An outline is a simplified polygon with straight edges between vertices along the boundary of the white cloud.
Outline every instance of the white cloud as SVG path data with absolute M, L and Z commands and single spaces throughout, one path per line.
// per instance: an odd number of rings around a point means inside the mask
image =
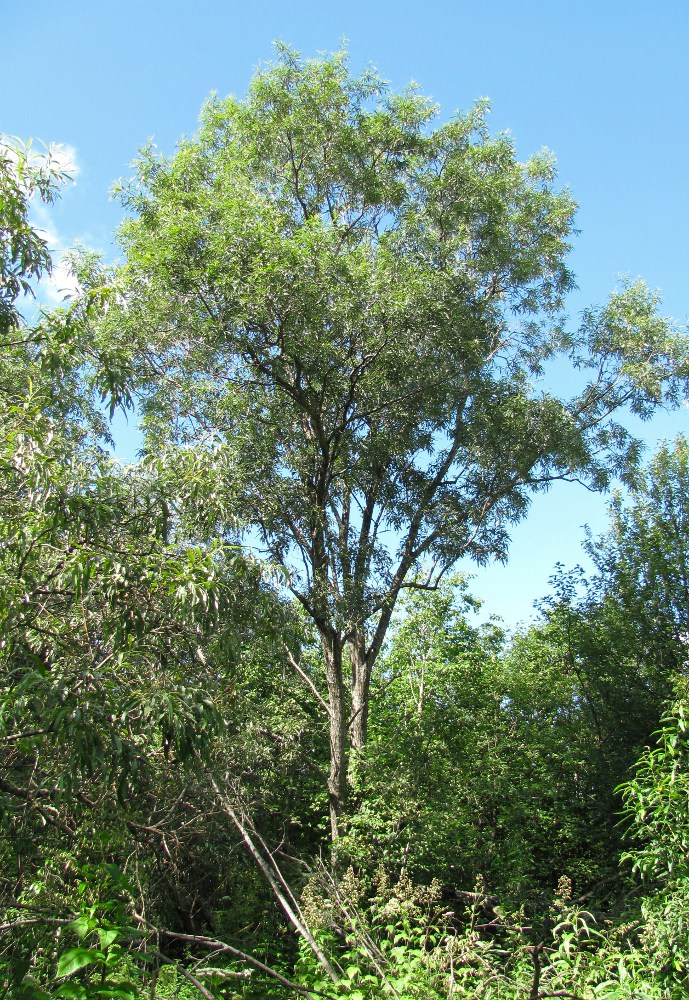
M 66 143 L 51 143 L 48 149 L 48 155 L 53 165 L 57 167 L 60 171 L 68 174 L 73 181 L 81 171 L 78 159 L 76 147 Z
M 51 250 L 56 250 L 61 244 L 60 238 L 56 229 L 52 215 L 50 206 L 40 201 L 35 201 L 31 203 L 30 219 L 31 223 L 35 230 L 46 242 Z
M 36 290 L 38 300 L 49 306 L 59 305 L 80 292 L 79 285 L 69 266 L 68 251 L 71 241 L 66 240 L 56 226 L 52 206 L 44 203 L 34 196 L 31 203 L 31 221 L 37 231 L 46 242 L 53 261 L 51 273 L 46 275 L 37 283 Z M 77 150 L 67 143 L 52 143 L 46 151 L 34 154 L 36 160 L 42 159 L 47 161 L 75 183 L 80 171 Z
M 50 305 L 59 305 L 78 294 L 80 290 L 80 286 L 75 276 L 71 272 L 67 256 L 67 251 L 61 250 L 57 252 L 53 251 L 53 267 L 51 273 L 43 278 L 39 284 L 40 291 Z

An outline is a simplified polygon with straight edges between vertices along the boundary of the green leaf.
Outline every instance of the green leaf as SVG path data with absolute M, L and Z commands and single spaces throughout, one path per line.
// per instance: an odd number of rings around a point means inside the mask
M 68 983 L 60 987 L 54 995 L 55 997 L 64 998 L 67 1000 L 87 1000 L 87 993 L 85 987 L 80 984 L 72 983 Z
M 107 930 L 99 927 L 98 932 L 101 950 L 106 950 L 119 936 L 119 931 L 115 929 Z
M 72 975 L 77 971 L 87 965 L 102 961 L 104 956 L 101 952 L 92 949 L 74 948 L 63 953 L 60 957 L 56 975 L 60 978 Z
M 100 998 L 120 998 L 120 1000 L 138 1000 L 141 994 L 137 986 L 130 983 L 116 983 L 110 984 L 106 983 L 97 990 L 96 996 Z
M 94 926 L 94 922 L 88 918 L 85 914 L 83 914 L 66 926 L 75 933 L 80 940 L 84 938 Z

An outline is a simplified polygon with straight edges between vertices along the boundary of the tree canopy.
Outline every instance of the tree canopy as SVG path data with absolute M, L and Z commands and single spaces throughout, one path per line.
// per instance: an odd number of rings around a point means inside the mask
M 135 342 L 149 449 L 176 443 L 212 451 L 214 466 L 225 462 L 220 490 L 226 503 L 286 574 L 289 587 L 315 625 L 324 650 L 332 758 L 330 792 L 334 821 L 344 807 L 347 744 L 360 748 L 366 741 L 371 672 L 402 588 L 434 585 L 459 558 L 505 558 L 511 525 L 525 515 L 531 495 L 556 479 L 575 479 L 599 489 L 635 464 L 638 444 L 614 417 L 624 407 L 647 418 L 657 406 L 678 402 L 687 379 L 687 343 L 657 312 L 657 299 L 639 283 L 615 292 L 604 307 L 587 311 L 577 332 L 565 330 L 562 303 L 574 280 L 566 264 L 575 206 L 569 192 L 556 188 L 553 158 L 542 152 L 521 164 L 508 134 L 490 135 L 483 104 L 438 126 L 436 108 L 414 88 L 396 95 L 373 70 L 353 77 L 344 54 L 308 61 L 283 46 L 276 64 L 256 74 L 245 100 L 212 98 L 203 109 L 200 130 L 169 159 L 146 148 L 121 196 L 132 217 L 121 228 L 126 309 L 107 318 L 113 337 Z M 562 354 L 580 375 L 578 391 L 562 399 L 541 376 L 550 360 Z

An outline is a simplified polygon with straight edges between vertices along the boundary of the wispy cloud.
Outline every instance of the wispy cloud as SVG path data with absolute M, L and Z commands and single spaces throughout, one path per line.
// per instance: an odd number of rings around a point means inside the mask
M 36 288 L 38 299 L 51 307 L 62 304 L 79 292 L 79 285 L 69 266 L 68 253 L 71 243 L 65 239 L 56 226 L 52 208 L 34 197 L 32 201 L 31 212 L 32 223 L 48 245 L 53 261 L 51 273 L 43 277 Z M 36 158 L 46 159 L 75 184 L 81 169 L 76 148 L 68 143 L 52 143 L 47 150 L 36 154 Z
M 62 172 L 68 174 L 73 181 L 79 174 L 81 169 L 78 159 L 76 147 L 66 143 L 51 143 L 48 149 L 48 155 L 53 165 Z
M 40 288 L 49 305 L 61 305 L 78 294 L 80 290 L 80 285 L 70 268 L 66 249 L 53 253 L 53 266 L 50 274 L 42 279 L 40 283 Z

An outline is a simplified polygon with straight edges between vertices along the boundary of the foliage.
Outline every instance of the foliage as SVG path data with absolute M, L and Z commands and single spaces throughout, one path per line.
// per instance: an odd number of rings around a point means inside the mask
M 370 890 L 350 870 L 339 882 L 321 872 L 307 890 L 305 904 L 324 944 L 340 969 L 341 978 L 334 987 L 314 968 L 310 955 L 304 952 L 298 966 L 304 985 L 329 997 L 366 998 L 481 998 L 488 1000 L 516 1000 L 520 997 L 564 996 L 588 1000 L 659 1000 L 686 996 L 677 978 L 658 980 L 651 957 L 641 943 L 635 921 L 597 926 L 594 916 L 571 902 L 569 881 L 562 878 L 552 904 L 550 930 L 545 939 L 534 942 L 520 912 L 510 913 L 493 904 L 480 880 L 474 893 L 466 893 L 467 905 L 460 919 L 450 922 L 451 914 L 443 914 L 437 905 L 437 887 L 415 888 L 404 873 L 393 887 L 381 873 Z
M 404 866 L 417 878 L 439 877 L 446 883 L 472 884 L 491 854 L 484 822 L 491 809 L 491 779 L 498 778 L 500 743 L 504 744 L 498 660 L 502 636 L 499 629 L 470 627 L 466 616 L 474 607 L 461 577 L 433 591 L 410 591 L 401 602 L 387 648 L 374 671 L 369 742 L 353 759 L 351 780 L 357 808 L 337 846 L 338 858 L 347 858 L 363 869 L 383 863 L 390 872 Z
M 617 858 L 621 847 L 618 814 L 621 802 L 614 788 L 627 777 L 657 722 L 663 701 L 669 693 L 668 682 L 647 664 L 633 643 L 625 612 L 610 602 L 597 600 L 594 587 L 579 598 L 569 587 L 580 579 L 578 574 L 555 577 L 556 592 L 541 621 L 514 636 L 502 660 L 503 721 L 509 741 L 501 743 L 501 767 L 504 781 L 497 804 L 498 817 L 494 851 L 495 868 L 503 879 L 511 870 L 517 883 L 551 889 L 563 872 L 571 876 L 578 894 L 596 885 L 600 904 L 613 902 L 618 891 Z
M 644 878 L 647 894 L 643 909 L 645 921 L 643 943 L 655 974 L 664 981 L 679 983 L 689 991 L 689 731 L 685 681 L 684 696 L 674 704 L 658 733 L 656 746 L 645 751 L 637 766 L 634 778 L 623 786 L 624 810 L 633 834 L 633 846 L 623 857 L 632 864 L 632 870 Z
M 33 295 L 32 280 L 51 270 L 51 258 L 45 239 L 30 223 L 28 217 L 30 200 L 37 195 L 44 203 L 51 203 L 55 198 L 60 185 L 67 178 L 51 148 L 43 154 L 35 154 L 30 143 L 25 144 L 0 134 L 0 336 L 3 347 L 12 329 L 20 326 L 21 318 L 15 303 L 20 296 Z
M 471 604 L 463 585 L 449 581 L 435 592 L 414 591 L 403 602 L 386 651 L 374 676 L 369 743 L 353 760 L 351 777 L 357 808 L 337 846 L 337 855 L 368 871 L 381 860 L 391 871 L 404 864 L 417 880 L 438 876 L 447 888 L 470 886 L 480 874 L 504 902 L 529 905 L 530 913 L 540 912 L 562 873 L 568 873 L 580 893 L 597 884 L 598 905 L 614 900 L 618 888 L 617 858 L 620 848 L 619 799 L 614 790 L 637 759 L 654 725 L 665 688 L 658 682 L 650 691 L 646 685 L 652 674 L 634 670 L 628 643 L 622 647 L 624 621 L 594 616 L 595 607 L 557 600 L 545 619 L 507 641 L 496 626 L 471 627 L 466 616 Z
M 436 108 L 414 88 L 396 95 L 373 70 L 353 77 L 343 53 L 311 61 L 280 45 L 277 62 L 256 75 L 245 100 L 211 98 L 202 112 L 200 131 L 168 158 L 144 149 L 134 179 L 119 192 L 131 215 L 119 233 L 128 260 L 121 274 L 126 306 L 109 314 L 105 324 L 113 341 L 133 343 L 149 449 L 175 442 L 227 453 L 224 492 L 260 539 L 318 632 L 326 674 L 314 686 L 328 709 L 331 764 L 328 786 L 334 837 L 346 806 L 348 749 L 360 750 L 367 742 L 371 676 L 400 594 L 427 559 L 432 585 L 463 555 L 481 562 L 506 555 L 509 525 L 524 517 L 531 494 L 556 479 L 577 478 L 598 489 L 636 463 L 638 444 L 611 416 L 625 406 L 645 418 L 661 403 L 678 403 L 688 370 L 685 341 L 657 312 L 657 299 L 639 283 L 623 288 L 601 310 L 588 310 L 577 333 L 564 333 L 560 307 L 574 280 L 565 263 L 575 206 L 568 192 L 556 189 L 553 159 L 543 152 L 520 164 L 508 135 L 490 136 L 483 103 L 435 128 Z M 536 384 L 546 362 L 559 353 L 581 372 L 582 390 L 564 400 Z
M 415 89 L 395 95 L 373 70 L 354 78 L 343 53 L 307 62 L 282 45 L 277 62 L 257 75 L 245 100 L 212 98 L 203 111 L 200 130 L 168 159 L 147 148 L 120 196 L 132 213 L 119 234 L 128 259 L 117 272 L 85 252 L 71 258 L 80 288 L 64 307 L 22 320 L 21 299 L 51 267 L 45 242 L 28 221 L 31 197 L 52 200 L 61 178 L 54 161 L 14 142 L 0 143 L 0 476 L 0 975 L 6 995 L 26 1000 L 321 995 L 334 998 L 678 998 L 689 995 L 689 910 L 686 686 L 688 445 L 680 438 L 638 472 L 638 444 L 614 419 L 625 406 L 644 418 L 685 392 L 687 347 L 642 284 L 628 285 L 567 333 L 560 310 L 573 279 L 565 264 L 575 208 L 546 153 L 519 164 L 509 136 L 489 134 L 483 104 L 438 127 L 433 106 Z M 531 494 L 560 477 L 602 488 L 618 473 L 631 485 L 628 499 L 614 498 L 610 533 L 591 547 L 600 573 L 590 581 L 559 571 L 540 622 L 508 640 L 496 625 L 471 625 L 475 605 L 462 578 L 447 575 L 458 558 L 505 558 L 510 525 L 525 515 Z M 107 411 L 131 406 L 137 393 L 147 438 L 141 461 L 124 467 L 109 456 Z M 572 399 L 558 397 L 539 380 L 557 355 L 570 361 L 582 382 Z M 617 872 L 620 801 L 628 821 L 627 869 Z M 671 692 L 680 695 L 651 749 L 642 750 Z M 251 556 L 248 543 L 269 554 L 270 566 Z
M 452 915 L 433 908 L 433 889 L 414 888 L 404 874 L 393 888 L 381 874 L 371 896 L 350 870 L 339 883 L 319 876 L 320 895 L 309 888 L 306 905 L 316 908 L 311 917 L 338 962 L 343 976 L 335 987 L 320 977 L 305 952 L 299 963 L 303 983 L 334 998 L 392 997 L 407 1000 L 417 997 L 467 998 L 482 997 L 488 1000 L 514 1000 L 526 996 L 567 996 L 584 1000 L 665 1000 L 686 997 L 686 977 L 679 967 L 663 969 L 653 952 L 653 921 L 620 920 L 599 925 L 593 915 L 571 901 L 569 880 L 561 879 L 550 912 L 550 929 L 545 938 L 536 943 L 520 912 L 510 913 L 493 904 L 480 880 L 474 893 L 466 893 L 467 905 L 460 920 L 448 921 Z M 675 939 L 677 956 L 685 954 Z
M 689 566 L 686 561 L 689 548 L 689 445 L 681 434 L 673 441 L 663 443 L 646 468 L 640 472 L 628 497 L 616 494 L 611 505 L 610 530 L 599 539 L 590 539 L 588 547 L 600 573 L 600 589 L 607 593 L 610 601 L 623 608 L 640 656 L 649 667 L 668 676 L 685 670 L 686 662 L 686 637 L 689 630 Z
M 647 467 L 639 471 L 627 496 L 616 494 L 611 505 L 611 528 L 602 538 L 589 540 L 588 549 L 598 566 L 598 574 L 585 580 L 582 570 L 555 573 L 552 596 L 541 604 L 542 620 L 513 638 L 506 658 L 505 719 L 520 750 L 508 766 L 513 793 L 505 825 L 513 844 L 523 841 L 522 855 L 533 858 L 527 880 L 532 884 L 539 867 L 552 883 L 559 873 L 568 872 L 580 889 L 603 879 L 615 895 L 615 860 L 621 847 L 617 813 L 622 803 L 614 787 L 626 779 L 673 696 L 675 680 L 686 671 L 686 648 L 682 623 L 686 610 L 683 563 L 686 546 L 686 443 L 680 438 L 662 445 Z M 504 876 L 512 865 L 503 854 L 497 866 Z
M 438 884 L 431 884 L 428 888 L 414 887 L 404 872 L 392 887 L 383 871 L 379 872 L 370 896 L 351 868 L 340 881 L 335 881 L 323 867 L 304 891 L 304 909 L 322 944 L 328 947 L 341 976 L 335 987 L 314 967 L 312 954 L 303 948 L 297 968 L 301 978 L 308 987 L 333 997 L 346 997 L 355 1000 L 384 997 L 441 998 L 441 980 L 434 966 L 434 954 L 441 939 L 443 921 L 437 907 Z
M 258 563 L 220 540 L 206 545 L 194 535 L 191 516 L 198 470 L 186 469 L 180 485 L 179 469 L 158 456 L 138 466 L 123 467 L 104 452 L 109 433 L 101 404 L 128 405 L 130 387 L 118 348 L 93 330 L 93 312 L 106 313 L 119 293 L 94 258 L 75 259 L 83 289 L 65 308 L 41 313 L 30 328 L 13 312 L 16 329 L 0 360 L 0 589 L 0 905 L 8 920 L 16 904 L 34 911 L 36 919 L 5 922 L 13 931 L 4 948 L 3 969 L 25 970 L 15 981 L 17 991 L 26 972 L 45 986 L 52 936 L 32 936 L 36 926 L 61 926 L 80 905 L 79 886 L 85 879 L 96 901 L 108 889 L 101 873 L 114 861 L 134 875 L 147 912 L 162 912 L 170 922 L 205 919 L 207 896 L 240 882 L 247 866 L 241 862 L 218 873 L 202 849 L 213 812 L 198 760 L 215 737 L 218 768 L 231 763 L 239 776 L 259 763 L 268 791 L 273 784 L 259 758 L 292 748 L 301 713 L 291 713 L 291 737 L 275 719 L 269 736 L 258 737 L 254 755 L 246 753 L 247 706 L 234 704 L 253 672 L 255 700 L 260 704 L 259 685 L 275 700 L 277 640 L 288 611 L 269 595 Z M 227 857 L 237 845 L 215 821 L 214 849 Z M 25 220 L 32 186 L 15 184 L 17 218 Z M 299 822 L 300 804 L 293 795 L 274 817 L 278 829 L 285 813 Z M 39 275 L 35 259 L 24 257 L 22 281 Z M 94 963 L 106 970 L 114 952 L 94 949 Z M 260 889 L 243 916 L 266 909 Z M 12 187 L 15 158 L 2 163 Z M 25 238 L 43 246 L 29 226 Z M 259 707 L 251 723 L 259 733 Z

